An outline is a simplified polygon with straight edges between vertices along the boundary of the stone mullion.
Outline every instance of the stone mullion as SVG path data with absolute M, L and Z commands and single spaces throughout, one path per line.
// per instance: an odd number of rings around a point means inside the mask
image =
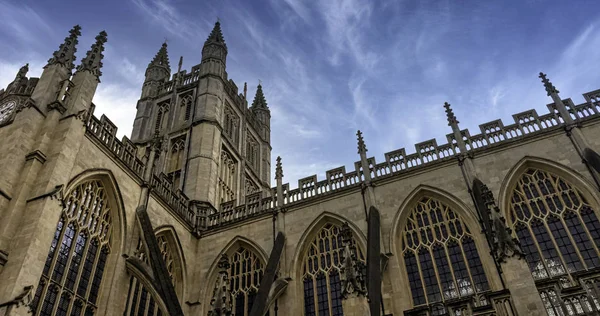
M 539 245 L 539 243 L 536 236 L 533 231 L 531 227 L 531 223 L 532 219 L 531 217 L 526 224 L 527 230 L 528 230 L 536 248 L 538 252 L 540 259 L 540 261 L 546 272 L 548 276 L 548 278 L 551 277 L 550 272 L 550 270 L 546 263 L 544 254 Z M 535 272 L 535 265 L 533 268 Z
M 63 220 L 63 226 L 61 230 L 61 232 L 57 241 L 56 247 L 54 251 L 53 257 L 50 263 L 50 264 L 47 277 L 48 277 L 48 282 L 50 283 L 59 254 L 62 243 L 67 229 L 70 222 L 69 223 L 69 218 L 66 216 L 63 217 L 63 214 L 61 214 L 61 218 L 64 218 Z M 40 300 L 41 300 L 45 297 L 41 295 Z M 59 218 L 59 220 L 56 225 L 58 226 L 58 222 L 59 223 L 61 219 Z M 55 230 L 56 232 L 56 227 Z
M 99 237 L 98 243 L 98 247 L 96 251 L 96 256 L 95 256 L 91 271 L 88 285 L 85 294 L 84 298 L 87 306 L 90 304 L 89 297 L 93 284 L 94 279 L 97 272 L 97 266 L 101 256 L 103 249 L 104 245 L 102 243 Z M 100 296 L 102 282 L 101 281 L 98 292 L 98 296 Z M 92 305 L 96 306 L 96 302 Z M 97 296 L 96 301 L 98 298 Z
M 438 283 L 438 287 L 442 302 L 445 302 L 445 298 L 444 296 L 442 284 L 438 269 L 433 252 L 433 249 L 436 243 L 434 242 L 428 249 L 436 277 L 437 283 Z
M 427 288 L 423 277 L 422 270 L 420 263 L 420 248 L 423 246 L 419 246 L 415 251 L 414 254 L 415 252 L 416 261 L 419 273 L 419 275 L 423 290 L 425 299 L 427 305 L 430 304 L 428 294 Z M 413 303 L 414 305 L 414 301 L 413 299 Z
M 582 263 L 585 268 L 587 265 L 580 252 L 568 228 L 564 220 L 565 206 L 563 202 L 563 209 L 557 214 L 559 220 L 562 224 L 564 229 L 576 252 L 581 263 Z M 548 229 L 549 234 L 552 238 L 554 244 L 564 264 L 565 270 L 569 275 L 568 268 L 566 263 L 562 257 L 562 253 L 560 249 L 557 245 L 555 240 L 554 235 L 550 229 Z M 547 211 L 546 219 L 551 212 L 551 209 L 548 204 L 545 198 L 551 195 L 543 195 L 539 198 Z M 539 193 L 543 193 L 539 185 L 539 181 L 535 181 L 534 184 Z M 578 196 L 581 203 L 583 203 L 583 199 Z M 547 226 L 547 220 L 544 220 L 545 225 Z M 560 192 L 562 191 L 556 190 L 554 192 Z M 542 172 L 540 169 L 536 172 Z M 558 193 L 554 193 L 559 197 Z
M 455 275 L 454 268 L 450 259 L 447 247 L 447 243 L 448 241 L 447 239 L 445 244 L 444 242 L 443 248 L 444 246 L 444 251 L 446 258 L 452 277 L 453 281 L 453 285 L 454 285 L 457 297 L 460 297 L 460 291 L 458 285 L 457 279 Z
M 473 279 L 468 259 L 465 254 L 465 252 L 463 248 L 463 241 L 462 241 L 465 237 L 469 239 L 469 236 L 463 233 L 463 236 L 461 236 L 458 242 L 461 251 L 461 255 L 464 260 L 464 262 L 467 272 L 469 280 L 470 280 L 473 291 L 473 294 L 476 294 L 478 292 L 476 288 L 476 285 Z M 474 247 L 477 248 L 475 244 L 474 243 Z M 460 295 L 460 290 L 459 292 L 459 297 Z M 487 277 L 486 275 L 486 279 L 487 281 Z
M 547 230 L 547 232 L 554 247 L 563 266 L 563 268 L 570 280 L 573 280 L 573 278 L 568 270 L 568 266 L 557 243 L 556 242 L 554 235 L 550 229 L 546 219 L 543 222 L 544 226 Z

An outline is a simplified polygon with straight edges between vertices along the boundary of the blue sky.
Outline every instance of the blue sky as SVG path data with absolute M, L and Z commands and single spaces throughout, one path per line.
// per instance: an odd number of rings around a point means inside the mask
M 219 16 L 228 48 L 227 72 L 240 88 L 247 82 L 252 96 L 260 78 L 272 113 L 272 157 L 283 156 L 285 181 L 296 187 L 296 180 L 316 173 L 321 180 L 326 170 L 343 165 L 350 171 L 357 160 L 356 129 L 363 131 L 369 154 L 379 162 L 384 160 L 384 153 L 403 147 L 412 154 L 415 143 L 436 137 L 440 145 L 450 131 L 442 105 L 446 100 L 452 105 L 462 128 L 469 128 L 472 134 L 479 133 L 478 125 L 501 117 L 507 126 L 512 122 L 511 115 L 532 108 L 543 114 L 550 100 L 536 74 L 545 71 L 564 97 L 570 97 L 577 103 L 584 101 L 580 94 L 600 88 L 600 2 L 593 0 L 554 1 L 542 0 L 481 1 L 315 0 L 109 0 L 99 1 L 65 0 L 0 0 L 0 87 L 7 86 L 23 63 L 30 62 L 31 76 L 39 76 L 46 61 L 76 23 L 83 27 L 77 57 L 82 58 L 100 30 L 108 32 L 102 80 L 94 101 L 97 106 L 96 115 L 105 114 L 119 126 L 119 135 L 130 134 L 146 66 L 167 37 L 173 71 L 183 54 L 185 70 L 200 62 L 201 48 L 215 21 Z

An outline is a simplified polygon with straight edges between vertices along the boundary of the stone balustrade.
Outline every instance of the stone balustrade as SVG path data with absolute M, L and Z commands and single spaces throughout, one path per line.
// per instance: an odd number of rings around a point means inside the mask
M 343 166 L 326 171 L 326 179 L 320 180 L 314 175 L 300 179 L 296 189 L 290 189 L 289 183 L 283 184 L 283 205 L 277 205 L 277 191 L 275 187 L 269 192 L 259 192 L 246 196 L 244 203 L 229 201 L 220 205 L 220 210 L 201 202 L 191 201 L 179 190 L 174 190 L 172 183 L 163 175 L 153 177 L 152 182 L 155 193 L 179 216 L 184 220 L 196 231 L 205 231 L 268 213 L 272 213 L 275 208 L 291 206 L 350 188 L 359 187 L 364 180 L 361 164 L 358 160 L 354 165 L 354 170 L 349 171 Z M 480 133 L 472 136 L 467 129 L 460 131 L 468 153 L 475 154 L 517 139 L 532 137 L 555 129 L 563 125 L 564 121 L 553 104 L 548 104 L 549 113 L 539 115 L 534 109 L 512 115 L 514 122 L 506 126 L 502 120 L 496 120 L 479 125 Z M 453 133 L 446 135 L 447 143 L 441 145 L 434 139 L 415 144 L 415 153 L 407 154 L 404 147 L 384 154 L 385 161 L 377 163 L 374 157 L 368 158 L 370 176 L 374 181 L 453 159 L 461 153 Z M 137 158 L 137 148 L 126 136 L 119 141 L 116 137 L 117 127 L 104 115 L 99 119 L 90 114 L 86 124 L 88 133 L 94 137 L 126 167 L 141 178 L 145 167 L 143 162 Z M 580 123 L 600 116 L 600 90 L 596 90 L 583 95 L 587 102 L 576 106 L 569 98 L 563 101 L 574 121 Z M 197 71 L 184 76 L 184 81 L 194 76 Z

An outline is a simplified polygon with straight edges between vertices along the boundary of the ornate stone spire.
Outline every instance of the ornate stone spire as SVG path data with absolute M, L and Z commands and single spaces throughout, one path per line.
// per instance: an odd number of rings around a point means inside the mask
M 221 29 L 220 23 L 221 22 L 217 21 L 213 29 L 204 44 L 202 51 L 202 60 L 204 61 L 208 59 L 214 59 L 222 61 L 224 65 L 225 64 L 227 52 L 227 48 Z
M 82 62 L 77 68 L 77 72 L 87 71 L 94 75 L 99 79 L 102 74 L 101 69 L 103 65 L 102 60 L 104 56 L 102 53 L 104 50 L 104 45 L 107 41 L 107 32 L 103 31 L 95 38 L 96 42 L 92 45 L 90 50 L 86 53 L 86 57 L 82 61 Z
M 167 49 L 167 44 L 168 43 L 164 42 L 152 61 L 150 63 L 147 68 L 156 67 L 161 67 L 167 69 L 170 74 L 170 67 Z
M 276 159 L 276 166 L 275 179 L 282 179 L 283 177 L 283 172 L 282 167 L 281 158 L 279 155 Z
M 359 130 L 358 129 L 356 136 L 357 134 L 358 144 L 358 153 L 361 154 L 366 154 L 367 150 L 362 134 L 363 133 Z
M 267 105 L 266 99 L 263 93 L 261 84 L 259 84 L 257 88 L 256 94 L 251 106 L 252 109 L 264 109 L 268 110 L 269 109 Z
M 219 270 L 219 274 L 215 286 L 212 299 L 210 303 L 211 305 L 211 309 L 208 314 L 210 316 L 220 316 L 231 315 L 232 306 L 231 305 L 231 294 L 229 290 L 228 270 L 230 266 L 229 260 L 226 254 L 222 254 L 217 264 Z
M 346 221 L 342 226 L 341 230 L 342 242 L 344 249 L 341 260 L 342 260 L 341 274 L 342 286 L 342 294 L 343 298 L 347 298 L 349 295 L 366 296 L 367 290 L 363 273 L 365 265 L 363 262 L 358 259 L 356 246 L 353 242 L 353 235 L 348 223 Z
M 449 103 L 445 101 L 444 106 L 447 115 L 447 119 L 449 123 L 448 125 L 451 126 L 458 124 L 459 122 L 454 114 L 452 109 L 451 108 Z
M 539 78 L 541 78 L 548 96 L 552 96 L 554 94 L 558 94 L 559 92 L 551 82 L 547 79 L 546 74 L 540 71 Z
M 214 26 L 206 41 L 205 42 L 204 46 L 211 44 L 217 44 L 221 45 L 226 49 L 228 48 L 227 47 L 224 39 L 219 21 L 217 21 Z
M 74 69 L 75 53 L 77 50 L 76 46 L 78 43 L 78 38 L 81 34 L 81 28 L 79 25 L 75 25 L 69 32 L 70 34 L 64 41 L 60 46 L 58 50 L 53 53 L 53 57 L 50 58 L 45 68 L 51 65 L 58 64 L 68 68 L 70 70 Z

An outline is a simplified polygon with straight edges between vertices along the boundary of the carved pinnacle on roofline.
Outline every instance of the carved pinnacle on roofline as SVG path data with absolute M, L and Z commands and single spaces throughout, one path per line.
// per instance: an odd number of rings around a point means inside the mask
M 547 95 L 550 96 L 554 93 L 558 94 L 559 92 L 551 82 L 547 79 L 546 74 L 540 71 L 539 78 L 541 78 L 545 88 L 547 92 Z
M 362 132 L 359 130 L 358 129 L 356 136 L 357 134 L 358 144 L 358 152 L 359 154 L 368 152 L 367 151 L 367 150 L 364 140 L 362 136 Z
M 69 36 L 65 38 L 64 42 L 60 45 L 59 49 L 53 53 L 53 56 L 49 59 L 47 64 L 45 67 L 55 64 L 60 64 L 67 68 L 71 71 L 74 67 L 75 56 L 75 52 L 77 51 L 76 45 L 78 44 L 78 38 L 81 34 L 81 28 L 79 25 L 75 25 L 69 32 Z
M 452 106 L 447 102 L 445 102 L 444 105 L 445 110 L 447 115 L 447 119 L 449 123 L 448 125 L 451 126 L 454 124 L 458 124 L 459 122 L 453 112 L 453 111 L 450 106 Z
M 283 172 L 282 167 L 281 158 L 279 155 L 276 159 L 276 179 L 282 179 L 283 177 Z

